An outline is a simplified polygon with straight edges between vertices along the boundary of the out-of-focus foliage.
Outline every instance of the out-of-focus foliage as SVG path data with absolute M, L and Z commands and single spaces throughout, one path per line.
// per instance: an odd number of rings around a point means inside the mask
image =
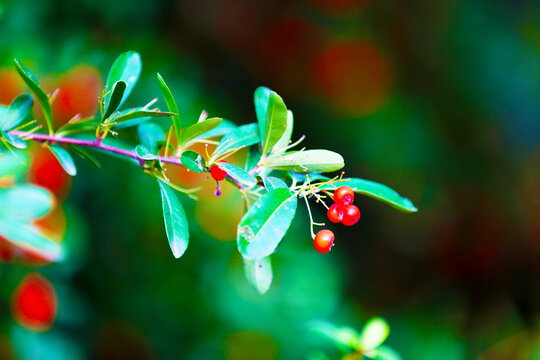
M 61 88 L 52 110 L 55 120 L 92 114 L 110 64 L 119 53 L 131 48 L 141 53 L 145 66 L 138 86 L 161 94 L 154 74 L 159 71 L 176 97 L 183 121 L 196 121 L 202 109 L 242 124 L 255 122 L 251 94 L 261 83 L 278 91 L 295 111 L 294 139 L 308 133 L 309 148 L 329 147 L 345 156 L 350 173 L 385 183 L 413 199 L 423 212 L 411 218 L 366 198 L 361 200 L 362 218 L 356 228 L 336 231 L 337 244 L 327 256 L 313 252 L 306 222 L 295 222 L 274 259 L 273 285 L 263 298 L 244 281 L 244 266 L 235 249 L 235 225 L 241 217 L 232 187 L 223 187 L 222 199 L 212 197 L 214 183 L 201 174 L 168 168 L 182 183 L 203 185 L 200 203 L 185 201 L 187 216 L 195 219 L 190 241 L 198 243 L 179 261 L 173 260 L 166 242 L 159 198 L 140 195 L 158 191 L 155 183 L 120 161 L 99 157 L 103 171 L 75 158 L 78 177 L 54 178 L 56 163 L 41 154 L 32 160 L 24 177 L 51 190 L 59 199 L 57 209 L 43 219 L 50 233 L 70 245 L 67 263 L 36 268 L 56 289 L 59 307 L 55 326 L 45 333 L 36 333 L 16 325 L 9 311 L 10 296 L 29 269 L 25 258 L 0 266 L 2 316 L 0 320 L 0 358 L 34 359 L 45 352 L 49 359 L 119 358 L 161 358 L 296 359 L 321 350 L 336 359 L 335 348 L 306 332 L 306 323 L 317 318 L 358 328 L 372 315 L 384 315 L 393 330 L 385 343 L 407 359 L 531 359 L 538 357 L 540 345 L 536 330 L 540 308 L 538 294 L 539 263 L 540 159 L 538 152 L 540 104 L 539 5 L 533 1 L 447 1 L 399 2 L 306 0 L 294 3 L 266 1 L 49 1 L 25 0 L 0 2 L 0 104 L 7 106 L 26 89 L 11 66 L 14 56 L 33 69 L 47 92 Z M 148 94 L 135 89 L 125 106 L 149 102 Z M 1 178 L 2 186 L 10 187 L 12 179 Z M 323 212 L 313 214 L 323 220 Z

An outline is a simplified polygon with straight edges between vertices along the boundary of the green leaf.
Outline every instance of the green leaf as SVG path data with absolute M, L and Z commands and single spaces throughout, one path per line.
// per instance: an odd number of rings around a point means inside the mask
M 5 131 L 11 130 L 21 123 L 29 114 L 32 108 L 33 104 L 33 99 L 31 95 L 27 94 L 22 94 L 14 99 L 8 108 L 4 109 L 2 116 L 0 116 L 0 130 Z
M 379 317 L 374 318 L 370 319 L 363 329 L 360 338 L 360 345 L 363 350 L 371 350 L 381 345 L 385 341 L 389 334 L 390 329 L 388 325 L 385 320 Z
M 320 180 L 326 181 L 332 179 L 328 177 L 318 173 L 313 173 L 313 172 L 308 174 L 304 173 L 300 173 L 292 171 L 288 171 L 290 177 L 294 179 L 298 182 L 306 182 L 309 176 L 310 183 L 315 181 Z
M 142 159 L 147 160 L 152 160 L 157 159 L 157 156 L 152 154 L 144 145 L 137 145 L 135 149 L 135 153 Z
M 73 133 L 79 133 L 87 131 L 91 133 L 93 132 L 95 133 L 96 128 L 101 122 L 98 114 L 93 117 L 93 118 L 81 120 L 70 122 L 69 121 L 61 126 L 57 129 L 56 133 L 59 134 L 66 132 Z
M 19 185 L 4 189 L 0 189 L 0 217 L 7 219 L 7 218 L 15 220 L 29 220 L 41 217 L 45 215 L 51 210 L 55 203 L 54 199 L 51 193 L 45 189 L 34 185 Z
M 162 199 L 162 203 L 166 232 L 172 252 L 175 258 L 178 258 L 183 255 L 187 248 L 189 240 L 188 224 L 184 210 L 174 190 L 160 180 L 158 180 Z
M 113 113 L 113 112 L 117 110 L 121 103 L 125 92 L 127 87 L 127 83 L 121 80 L 114 83 L 105 112 L 104 111 L 103 119 L 109 118 Z
M 79 156 L 88 160 L 96 166 L 96 167 L 101 168 L 101 164 L 99 162 L 96 158 L 81 147 L 76 145 L 70 145 L 70 148 L 74 150 Z
M 261 158 L 261 154 L 260 149 L 258 146 L 254 146 L 249 148 L 245 165 L 245 170 L 249 172 L 250 171 L 254 169 L 257 165 Z
M 29 224 L 25 223 L 20 223 L 9 220 L 0 219 L 0 235 L 2 236 L 15 245 L 23 249 L 36 251 L 51 261 L 59 261 L 64 258 L 64 254 L 63 250 L 59 244 L 53 240 L 48 238 L 39 232 L 36 228 Z
M 165 141 L 165 133 L 162 128 L 158 125 L 154 123 L 145 123 L 138 126 L 137 131 L 139 138 L 142 144 L 146 147 L 153 153 L 157 153 L 159 149 L 158 143 Z
M 191 171 L 197 173 L 201 173 L 205 170 L 206 166 L 205 161 L 203 156 L 196 152 L 192 150 L 187 150 L 182 153 L 181 157 L 181 161 L 184 166 Z
M 258 131 L 258 125 L 255 123 L 250 123 L 252 124 L 243 125 L 236 128 L 231 131 L 221 139 L 212 158 L 214 159 L 222 155 L 235 150 L 241 147 L 247 147 L 251 146 L 260 142 Z
M 285 170 L 292 170 L 298 172 L 330 172 L 338 170 L 344 167 L 344 162 L 343 158 L 340 154 L 326 150 L 307 150 L 305 151 L 293 152 L 287 153 L 277 159 L 271 160 L 266 164 L 267 167 Z
M 122 129 L 138 125 L 149 120 L 153 118 L 165 117 L 174 116 L 174 113 L 158 111 L 154 110 L 138 110 L 132 109 L 126 113 L 121 113 L 117 116 L 113 120 L 118 123 L 113 127 L 116 129 Z
M 409 199 L 401 196 L 394 190 L 385 185 L 375 182 L 358 178 L 352 178 L 332 184 L 326 184 L 319 187 L 322 189 L 329 190 L 333 190 L 341 186 L 349 186 L 354 191 L 361 194 L 366 195 L 389 204 L 399 210 L 407 212 L 415 212 L 418 210 Z
M 158 72 L 157 76 L 160 89 L 168 107 L 169 111 L 176 114 L 172 116 L 172 119 L 177 137 L 180 138 L 182 128 L 179 114 L 179 110 L 175 100 L 169 88 L 159 73 Z
M 18 137 L 10 134 L 10 133 L 3 131 L 0 132 L 0 133 L 8 143 L 15 147 L 19 149 L 26 149 L 27 145 L 25 141 Z
M 39 104 L 42 110 L 49 133 L 49 135 L 53 133 L 51 106 L 47 94 L 42 90 L 37 81 L 35 77 L 16 59 L 14 59 L 15 67 L 17 71 L 31 91 L 36 97 Z
M 297 197 L 288 189 L 276 189 L 269 192 L 259 199 L 249 210 L 238 225 L 237 238 L 237 244 L 240 252 L 246 259 L 256 259 L 268 256 L 274 252 L 279 243 L 285 235 L 294 217 L 297 204 Z
M 181 136 L 179 140 L 179 147 L 182 148 L 190 141 L 195 138 L 218 126 L 222 122 L 222 118 L 211 118 L 202 122 L 196 123 L 185 129 Z
M 401 356 L 395 351 L 392 349 L 385 346 L 379 346 L 379 347 L 373 350 L 372 349 L 373 356 L 371 356 L 371 352 L 369 357 L 376 360 L 402 360 Z
M 237 166 L 236 165 L 224 162 L 219 162 L 221 163 L 216 164 L 222 169 L 226 171 L 228 175 L 239 183 L 248 187 L 252 187 L 256 185 L 257 181 L 256 178 L 251 175 L 244 170 Z
M 325 337 L 330 340 L 334 343 L 344 352 L 348 352 L 352 349 L 358 349 L 359 347 L 360 336 L 355 329 L 348 327 L 338 327 L 330 323 L 323 321 L 312 321 L 309 325 L 311 331 Z
M 75 176 L 77 171 L 74 163 L 73 159 L 68 151 L 59 145 L 50 145 L 49 148 L 55 156 L 66 172 L 71 176 Z
M 121 54 L 114 62 L 109 72 L 106 84 L 107 90 L 103 100 L 103 108 L 108 110 L 111 99 L 112 90 L 116 82 L 121 81 L 126 82 L 126 88 L 120 101 L 117 107 L 118 109 L 125 101 L 132 91 L 140 75 L 142 65 L 140 56 L 137 52 L 129 51 Z
M 258 259 L 251 260 L 243 258 L 244 264 L 245 273 L 249 283 L 261 294 L 265 294 L 268 290 L 272 282 L 273 275 L 272 270 L 271 261 L 269 256 Z
M 266 154 L 271 151 L 275 144 L 281 139 L 287 128 L 287 109 L 281 97 L 274 92 L 271 92 L 268 103 L 265 120 L 264 135 L 262 139 L 262 153 Z
M 24 152 L 19 151 L 14 153 L 4 153 L 0 154 L 0 178 L 5 176 L 22 174 L 27 168 L 29 164 L 27 154 Z
M 287 113 L 287 126 L 285 131 L 279 140 L 274 146 L 274 150 L 276 154 L 282 154 L 285 152 L 286 146 L 288 146 L 292 136 L 293 128 L 293 115 L 292 111 L 288 110 Z M 279 149 L 279 151 L 275 150 Z
M 274 177 L 263 177 L 263 181 L 266 189 L 269 191 L 279 188 L 288 188 L 287 184 L 282 180 L 278 178 Z
M 199 139 L 205 139 L 222 136 L 227 134 L 231 131 L 238 127 L 237 126 L 237 125 L 230 121 L 225 119 L 222 119 L 222 121 L 219 125 L 212 129 L 196 137 Z
M 266 87 L 258 87 L 254 93 L 254 100 L 256 115 L 258 121 L 259 127 L 259 131 L 260 139 L 264 138 L 265 123 L 266 117 L 266 113 L 268 105 L 270 94 L 273 91 Z

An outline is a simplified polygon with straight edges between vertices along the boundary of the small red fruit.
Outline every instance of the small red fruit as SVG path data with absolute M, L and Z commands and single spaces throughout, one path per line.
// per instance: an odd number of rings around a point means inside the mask
M 19 285 L 13 294 L 11 300 L 12 312 L 16 320 L 22 325 L 30 329 L 43 331 L 51 327 L 56 316 L 57 308 L 57 297 L 54 288 L 47 279 L 38 274 L 34 273 L 26 276 Z
M 219 167 L 219 165 L 215 164 L 211 166 L 210 172 L 212 177 L 217 181 L 219 181 L 224 180 L 227 174 L 227 172 Z
M 352 204 L 354 200 L 354 193 L 352 189 L 350 187 L 346 186 L 342 186 L 335 190 L 333 197 L 335 203 L 343 206 L 347 206 Z
M 327 215 L 330 221 L 334 223 L 339 223 L 343 220 L 344 211 L 343 207 L 337 204 L 332 204 L 327 213 Z
M 357 223 L 360 218 L 360 210 L 354 205 L 350 205 L 344 209 L 344 213 L 342 221 L 343 224 L 347 226 L 351 226 Z
M 317 251 L 321 253 L 325 253 L 329 252 L 331 247 L 333 246 L 333 242 L 335 238 L 334 233 L 331 231 L 326 229 L 322 229 L 324 230 L 319 231 L 315 237 L 314 240 L 314 246 Z

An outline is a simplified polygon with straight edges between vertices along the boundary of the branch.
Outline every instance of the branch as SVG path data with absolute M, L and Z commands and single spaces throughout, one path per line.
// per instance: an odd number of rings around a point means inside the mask
M 85 140 L 38 133 L 30 133 L 22 131 L 14 131 L 9 131 L 9 133 L 20 138 L 32 140 L 43 143 L 44 142 L 52 142 L 70 144 L 93 148 L 120 155 L 132 158 L 138 161 L 142 165 L 144 164 L 145 160 L 138 156 L 134 150 L 126 150 L 102 143 L 99 139 L 93 140 Z M 157 156 L 162 162 L 176 165 L 183 166 L 182 162 L 177 158 L 173 157 Z

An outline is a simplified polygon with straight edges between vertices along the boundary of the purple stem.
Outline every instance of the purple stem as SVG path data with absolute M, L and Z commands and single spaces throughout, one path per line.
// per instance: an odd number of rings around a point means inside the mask
M 145 160 L 138 156 L 134 150 L 127 150 L 104 144 L 100 139 L 90 140 L 86 140 L 63 137 L 38 133 L 29 133 L 22 131 L 10 131 L 9 133 L 16 136 L 40 142 L 55 142 L 90 147 L 132 158 L 138 161 L 143 165 Z M 182 166 L 183 166 L 179 158 L 172 157 L 157 156 L 162 162 Z

